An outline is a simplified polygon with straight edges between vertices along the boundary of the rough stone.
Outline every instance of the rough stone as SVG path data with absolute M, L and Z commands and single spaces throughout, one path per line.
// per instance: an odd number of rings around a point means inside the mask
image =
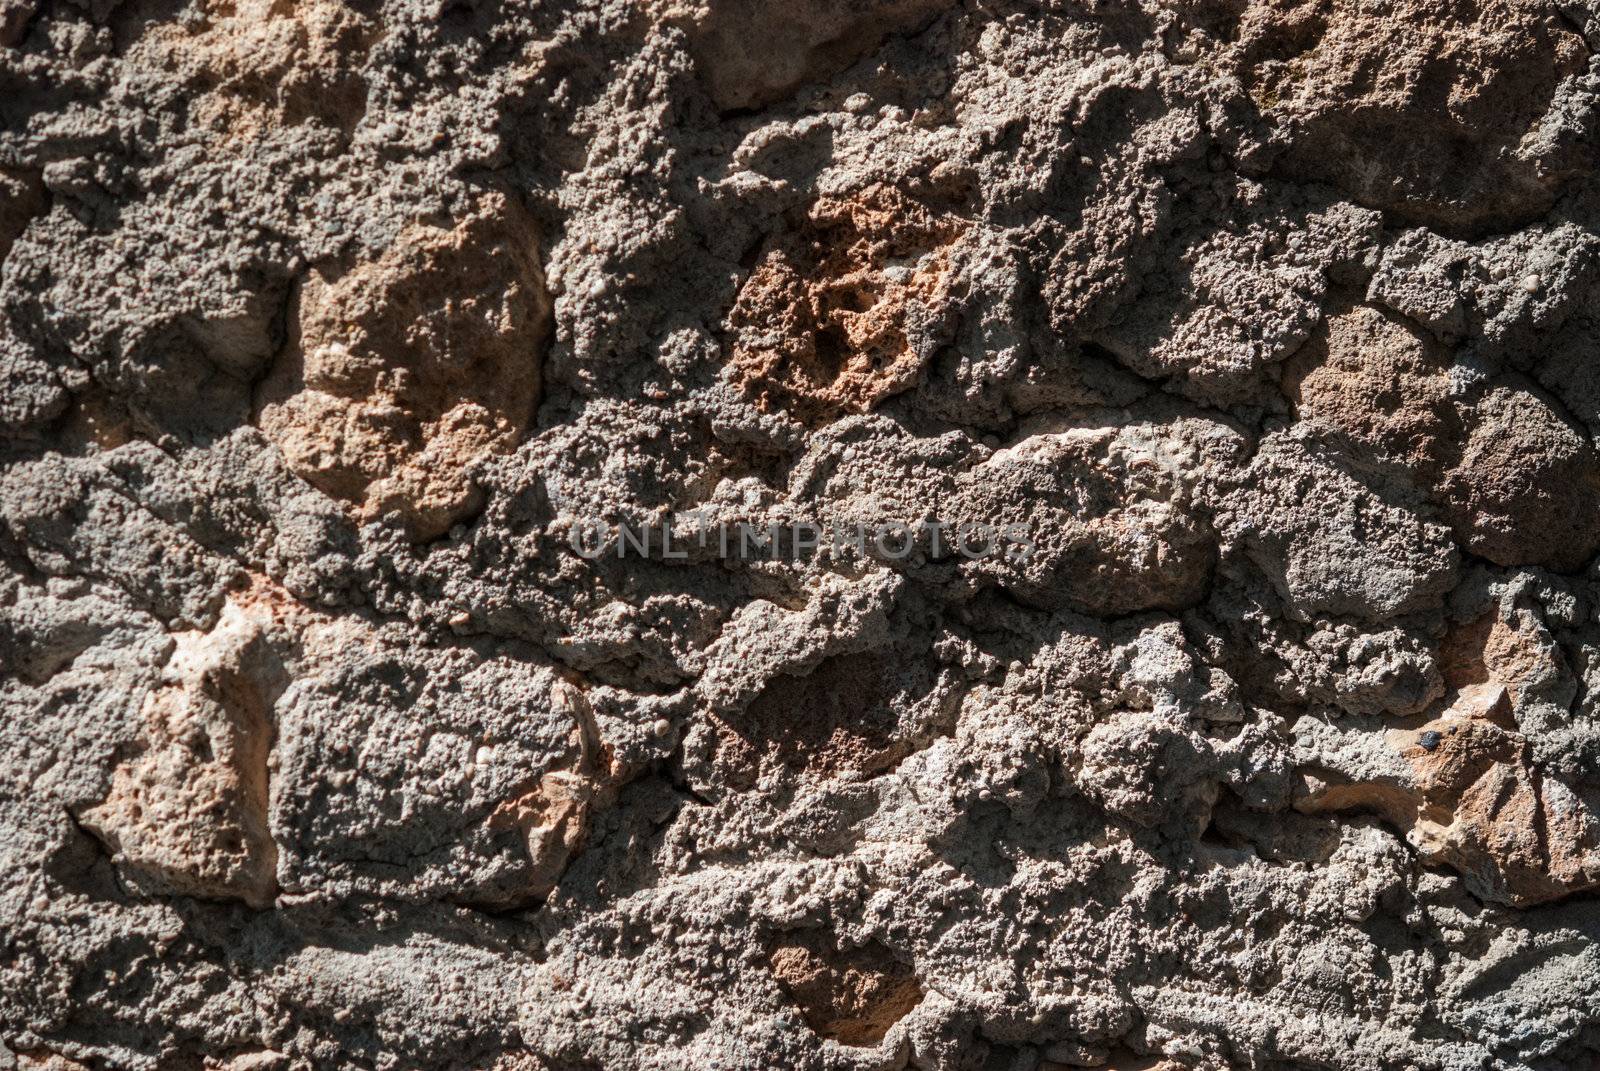
M 1298 177 L 1334 183 L 1360 203 L 1396 212 L 1443 230 L 1463 231 L 1532 219 L 1551 205 L 1563 181 L 1578 173 L 1551 143 L 1545 125 L 1573 103 L 1566 95 L 1573 78 L 1586 70 L 1590 48 L 1558 9 L 1518 0 L 1423 0 L 1389 7 L 1337 0 L 1301 5 L 1271 1 L 1239 5 L 1228 12 L 1228 67 L 1237 72 L 1266 121 L 1291 131 L 1280 166 Z
M 822 198 L 808 209 L 801 227 L 771 243 L 742 287 L 728 319 L 734 348 L 730 368 L 735 378 L 764 408 L 787 409 L 809 423 L 853 412 L 865 412 L 916 383 L 937 342 L 936 322 L 948 314 L 951 269 L 949 245 L 960 233 L 959 223 L 938 217 L 888 187 L 874 186 L 851 198 Z
M 773 103 L 805 85 L 821 80 L 873 51 L 889 33 L 912 31 L 950 6 L 950 0 L 807 0 L 777 8 L 754 0 L 656 0 L 652 7 L 667 21 L 686 27 L 698 70 L 713 101 L 723 110 L 750 109 Z M 782 42 L 782 48 L 769 48 L 770 42 Z
M 165 672 L 164 686 L 150 695 L 143 706 L 148 731 L 140 752 L 115 770 L 107 798 L 77 816 L 79 823 L 106 843 L 114 861 L 134 886 L 160 893 L 239 899 L 257 908 L 269 907 L 276 892 L 277 848 L 267 828 L 271 710 L 287 676 L 263 638 L 263 606 L 230 602 L 213 630 L 177 634 Z
M 0 1068 L 216 1071 L 704 1071 L 1235 1071 L 1590 1071 L 1600 1059 L 1600 217 L 1600 9 L 1593 0 L 793 0 L 554 0 L 530 5 L 451 0 L 0 0 Z
M 532 226 L 508 198 L 494 194 L 475 214 L 447 229 L 423 223 L 405 231 L 383 256 L 331 276 L 314 271 L 297 297 L 295 335 L 257 394 L 258 424 L 283 452 L 290 469 L 329 494 L 353 502 L 366 520 L 396 512 L 417 539 L 431 539 L 445 532 L 479 502 L 470 470 L 483 456 L 512 449 L 529 422 L 539 398 L 542 348 L 549 309 Z

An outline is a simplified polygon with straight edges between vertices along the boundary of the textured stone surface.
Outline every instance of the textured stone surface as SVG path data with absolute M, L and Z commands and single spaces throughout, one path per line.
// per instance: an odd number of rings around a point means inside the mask
M 146 734 L 136 755 L 115 770 L 107 798 L 80 814 L 78 821 L 106 844 L 119 868 L 134 885 L 145 884 L 160 892 L 221 898 L 236 897 L 260 909 L 270 905 L 276 891 L 277 849 L 267 827 L 271 713 L 285 675 L 264 643 L 261 613 L 230 603 L 212 631 L 175 633 L 162 684 L 145 702 Z
M 1112 0 L 1091 4 L 931 0 L 554 0 L 546 2 L 0 0 L 0 1068 L 134 1071 L 778 1069 L 1580 1071 L 1600 1062 L 1600 195 L 1600 10 L 1589 0 Z M 728 534 L 802 523 L 829 529 L 809 552 L 725 552 Z M 856 526 L 906 525 L 905 554 L 831 536 Z M 967 553 L 978 526 L 1007 530 L 1029 553 Z M 629 552 L 617 525 L 676 536 Z
M 289 344 L 257 391 L 258 425 L 280 449 L 290 470 L 330 495 L 353 502 L 367 519 L 394 512 L 417 538 L 436 538 L 479 503 L 470 468 L 486 454 L 508 452 L 519 440 L 537 405 L 549 302 L 538 265 L 538 245 L 530 222 L 502 196 L 490 196 L 484 209 L 449 230 L 422 224 L 405 229 L 381 257 L 329 278 L 313 269 L 290 312 L 295 322 Z
M 795 233 L 770 244 L 743 285 L 728 320 L 734 345 L 732 369 L 764 410 L 783 409 L 810 423 L 825 422 L 850 412 L 864 412 L 916 383 L 939 341 L 933 327 L 950 304 L 948 243 L 959 233 L 959 224 L 936 216 L 887 187 L 871 187 L 853 199 L 821 198 L 807 209 L 805 220 Z

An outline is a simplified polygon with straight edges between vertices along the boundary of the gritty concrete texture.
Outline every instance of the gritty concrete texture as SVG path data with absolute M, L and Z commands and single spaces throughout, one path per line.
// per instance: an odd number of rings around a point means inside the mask
M 1065 1071 L 1593 1071 L 1600 1053 L 1600 8 L 1585 0 L 0 0 L 0 1070 L 118 1071 Z M 910 526 L 903 553 L 843 539 L 796 551 L 797 527 Z M 791 535 L 768 553 L 726 553 L 718 537 L 778 525 Z M 1021 534 L 1027 553 L 972 553 L 952 532 Z M 625 532 L 671 529 L 682 538 L 630 551 Z

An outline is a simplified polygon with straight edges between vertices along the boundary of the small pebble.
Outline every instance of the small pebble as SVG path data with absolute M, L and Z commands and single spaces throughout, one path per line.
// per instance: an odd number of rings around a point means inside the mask
M 666 737 L 671 731 L 671 724 L 667 719 L 663 718 L 655 721 L 653 727 L 653 731 L 657 737 Z
M 461 611 L 452 615 L 449 619 L 449 623 L 452 627 L 457 628 L 463 627 L 469 624 L 471 620 L 471 615 L 465 611 Z
M 1422 734 L 1419 742 L 1421 747 L 1426 751 L 1430 752 L 1436 749 L 1441 741 L 1441 734 L 1436 731 L 1427 731 Z
M 1529 293 L 1536 293 L 1540 290 L 1542 283 L 1541 277 L 1537 274 L 1530 274 L 1522 280 L 1522 288 Z

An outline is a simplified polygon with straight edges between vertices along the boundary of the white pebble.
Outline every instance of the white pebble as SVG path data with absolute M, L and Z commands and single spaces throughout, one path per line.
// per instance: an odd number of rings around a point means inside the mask
M 1530 274 L 1522 280 L 1522 288 L 1529 293 L 1536 293 L 1540 290 L 1542 283 L 1541 277 L 1537 274 Z

